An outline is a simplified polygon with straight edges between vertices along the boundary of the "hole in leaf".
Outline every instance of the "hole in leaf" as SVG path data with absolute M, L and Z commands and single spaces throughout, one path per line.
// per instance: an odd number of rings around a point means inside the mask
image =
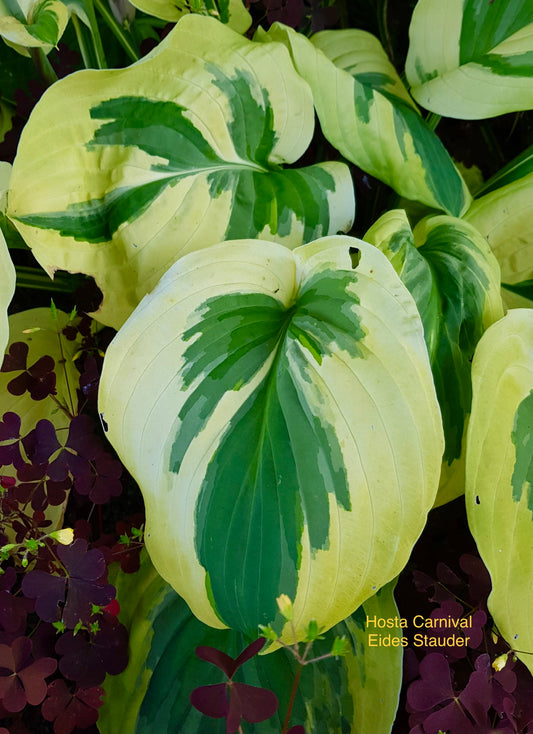
M 354 247 L 350 247 L 349 249 L 349 253 L 351 261 L 351 265 L 352 269 L 356 269 L 359 264 L 361 257 L 361 252 L 360 252 L 359 248 Z

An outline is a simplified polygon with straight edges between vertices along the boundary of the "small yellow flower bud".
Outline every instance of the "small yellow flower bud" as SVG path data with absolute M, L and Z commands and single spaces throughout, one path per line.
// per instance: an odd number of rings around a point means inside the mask
M 65 528 L 55 531 L 54 531 L 48 535 L 52 538 L 58 542 L 64 545 L 68 545 L 72 543 L 74 538 L 74 533 L 73 529 L 69 528 Z
M 279 609 L 284 618 L 288 621 L 292 620 L 293 616 L 293 607 L 292 602 L 288 595 L 282 593 L 276 600 Z
M 501 671 L 505 666 L 507 662 L 508 655 L 509 654 L 505 653 L 495 659 L 492 663 L 492 667 L 493 667 L 495 671 Z

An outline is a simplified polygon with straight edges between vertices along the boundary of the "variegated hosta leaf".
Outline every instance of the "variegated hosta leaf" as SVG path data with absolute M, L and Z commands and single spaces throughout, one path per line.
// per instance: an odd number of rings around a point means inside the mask
M 47 53 L 56 46 L 63 33 L 68 22 L 68 12 L 64 4 L 59 0 L 0 0 L 0 34 L 8 45 L 24 55 L 28 55 L 27 48 L 40 47 Z
M 461 220 L 443 215 L 423 219 L 412 232 L 404 210 L 393 210 L 383 215 L 365 235 L 365 239 L 381 249 L 387 256 L 416 301 L 424 326 L 425 336 L 442 414 L 446 443 L 443 472 L 436 504 L 441 504 L 462 494 L 464 490 L 463 436 L 471 402 L 471 361 L 475 347 L 484 330 L 504 315 L 500 292 L 500 273 L 497 261 L 484 239 L 472 226 Z
M 100 734 L 175 734 L 180 731 L 189 734 L 226 734 L 226 722 L 205 717 L 191 706 L 189 697 L 195 687 L 222 682 L 221 672 L 197 658 L 193 652 L 198 645 L 214 646 L 235 658 L 248 642 L 241 633 L 207 627 L 194 617 L 185 603 L 156 572 L 145 554 L 136 574 L 111 573 L 110 579 L 117 588 L 117 598 L 121 606 L 121 621 L 129 630 L 130 660 L 127 669 L 119 676 L 107 676 L 105 683 L 106 697 L 98 719 Z M 357 610 L 354 615 L 338 625 L 313 645 L 310 658 L 330 652 L 335 636 L 345 636 L 350 644 L 347 656 L 327 659 L 305 667 L 298 686 L 290 723 L 304 725 L 306 732 L 327 732 L 331 734 L 382 734 L 391 730 L 397 706 L 402 672 L 402 647 L 369 647 L 365 617 L 394 618 L 398 612 L 393 596 L 393 584 L 389 584 Z M 282 731 L 296 670 L 294 656 L 283 648 L 270 655 L 252 658 L 239 669 L 239 681 L 273 690 L 280 702 L 276 715 L 267 721 L 246 726 L 246 731 L 256 734 L 270 734 Z M 397 637 L 398 630 L 392 630 L 392 637 Z
M 378 40 L 370 34 L 357 30 L 322 31 L 309 39 L 281 24 L 275 23 L 267 34 L 261 36 L 262 40 L 272 40 L 284 42 L 289 49 L 297 70 L 311 87 L 316 109 L 324 135 L 348 159 L 367 172 L 385 182 L 402 195 L 458 216 L 466 209 L 470 201 L 468 190 L 445 148 L 436 135 L 426 124 L 414 106 Z
M 530 0 L 449 0 L 445 3 L 440 0 L 419 0 L 414 10 L 410 27 L 410 44 L 406 64 L 406 75 L 414 97 L 420 105 L 439 114 L 460 119 L 477 119 L 493 117 L 505 113 L 533 108 L 533 5 Z
M 3 353 L 8 341 L 9 329 L 8 325 L 7 310 L 13 296 L 15 288 L 15 271 L 1 228 L 0 230 L 0 354 L 4 354 Z
M 185 253 L 230 238 L 247 236 L 278 240 L 291 247 L 319 236 L 350 228 L 354 213 L 354 191 L 347 165 L 336 162 L 283 170 L 280 164 L 294 162 L 303 154 L 311 139 L 314 123 L 312 100 L 308 85 L 295 73 L 287 51 L 280 44 L 254 44 L 212 18 L 187 14 L 150 56 L 124 70 L 86 71 L 72 75 L 52 86 L 38 104 L 24 130 L 13 169 L 8 211 L 43 267 L 51 274 L 57 269 L 81 272 L 94 276 L 105 297 L 97 318 L 118 327 L 176 259 Z
M 529 612 L 533 603 L 533 555 L 530 550 L 533 530 L 533 309 L 514 309 L 485 333 L 477 348 L 472 367 L 473 389 L 472 413 L 467 438 L 466 481 L 466 501 L 469 524 L 481 556 L 491 575 L 492 591 L 488 601 L 489 609 L 500 632 L 533 674 L 533 618 Z
M 29 367 L 46 355 L 51 356 L 55 362 L 57 400 L 61 402 L 72 415 L 76 411 L 76 393 L 79 381 L 79 372 L 72 360 L 80 345 L 78 340 L 70 341 L 60 334 L 69 321 L 69 316 L 61 311 L 52 312 L 51 308 L 37 308 L 15 313 L 9 317 L 9 343 L 22 342 L 28 345 L 27 367 Z M 21 436 L 28 434 L 42 418 L 48 420 L 58 429 L 68 429 L 71 420 L 58 406 L 57 402 L 50 396 L 42 400 L 34 400 L 27 391 L 19 396 L 12 395 L 8 390 L 8 383 L 20 373 L 16 372 L 0 372 L 0 419 L 7 412 L 14 412 L 21 417 Z M 51 531 L 60 525 L 66 501 L 60 506 L 49 505 L 46 511 L 46 518 L 52 522 Z M 15 469 L 11 466 L 2 466 L 1 473 L 6 476 L 15 476 Z
M 242 0 L 134 0 L 133 5 L 139 9 L 153 16 L 172 22 L 179 20 L 183 15 L 191 12 L 214 17 L 226 24 L 238 33 L 245 33 L 251 25 L 251 17 Z
M 510 307 L 531 307 L 533 303 L 533 219 L 531 215 L 531 207 L 533 199 L 533 148 L 529 148 L 486 183 L 482 191 L 482 196 L 476 199 L 464 218 L 478 229 L 490 245 L 501 267 L 502 292 L 504 300 Z
M 146 544 L 157 569 L 186 600 L 195 614 L 208 625 L 232 627 L 253 635 L 258 624 L 283 623 L 274 600 L 283 592 L 294 600 L 296 630 L 301 638 L 311 617 L 326 629 L 344 618 L 403 568 L 435 497 L 443 447 L 442 428 L 421 323 L 413 300 L 384 256 L 375 247 L 351 238 L 338 236 L 319 240 L 291 251 L 275 243 L 263 244 L 247 240 L 224 243 L 179 259 L 118 333 L 106 355 L 100 391 L 100 407 L 111 441 L 143 491 L 147 515 Z M 292 633 L 287 622 L 283 640 L 291 642 Z

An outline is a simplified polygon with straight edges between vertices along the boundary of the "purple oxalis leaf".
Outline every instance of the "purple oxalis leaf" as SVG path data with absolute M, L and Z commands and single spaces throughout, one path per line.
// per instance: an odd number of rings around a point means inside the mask
M 74 681 L 83 688 L 89 688 L 98 685 L 104 681 L 106 674 L 117 675 L 124 670 L 128 662 L 128 634 L 126 628 L 114 617 L 110 614 L 98 615 L 99 628 L 95 633 L 79 632 L 75 634 L 71 631 L 64 633 L 57 642 L 55 647 L 57 654 L 61 656 L 59 667 L 62 674 L 67 678 Z
M 69 734 L 75 729 L 85 729 L 95 724 L 98 718 L 98 709 L 102 704 L 103 689 L 98 687 L 88 688 L 78 688 L 72 691 L 63 679 L 58 679 L 48 685 L 48 695 L 41 708 L 42 715 L 48 721 L 54 721 L 54 734 Z
M 38 570 L 31 571 L 23 578 L 22 589 L 25 596 L 36 599 L 35 610 L 44 621 L 54 622 L 61 618 L 68 628 L 73 629 L 80 620 L 87 621 L 92 613 L 92 605 L 105 606 L 115 597 L 116 590 L 111 584 L 100 584 L 99 580 L 105 572 L 106 566 L 104 555 L 97 549 L 88 550 L 88 543 L 82 539 L 77 539 L 72 544 L 58 547 L 56 552 L 64 567 L 65 575 L 56 575 Z
M 267 641 L 261 637 L 246 647 L 235 660 L 216 648 L 205 646 L 196 647 L 196 653 L 198 657 L 219 667 L 226 675 L 228 680 L 224 683 L 199 687 L 192 692 L 190 698 L 192 705 L 206 715 L 215 718 L 226 718 L 226 734 L 233 734 L 238 731 L 242 719 L 252 723 L 260 722 L 272 717 L 278 708 L 278 701 L 276 695 L 267 689 L 233 681 L 232 678 L 238 668 L 257 654 Z
M 57 669 L 57 661 L 52 658 L 45 657 L 34 660 L 32 653 L 32 643 L 29 638 L 22 636 L 17 638 L 9 645 L 0 645 L 0 698 L 5 709 L 10 712 L 16 713 L 22 710 L 26 704 L 37 705 L 41 703 L 45 697 L 47 687 L 45 679 Z

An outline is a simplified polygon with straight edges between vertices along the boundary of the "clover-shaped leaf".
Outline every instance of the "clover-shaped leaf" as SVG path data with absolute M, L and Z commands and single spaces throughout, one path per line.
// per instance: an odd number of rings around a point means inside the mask
M 276 696 L 273 692 L 266 689 L 234 681 L 233 677 L 238 668 L 258 653 L 262 648 L 267 640 L 262 636 L 244 649 L 236 659 L 213 647 L 201 646 L 196 648 L 196 655 L 200 658 L 215 665 L 223 671 L 227 677 L 227 681 L 223 683 L 198 687 L 191 694 L 190 698 L 192 705 L 202 713 L 213 718 L 226 718 L 226 734 L 232 734 L 238 731 L 242 719 L 252 723 L 257 723 L 272 717 L 278 708 L 278 701 Z
M 0 697 L 3 707 L 8 711 L 14 713 L 22 711 L 26 704 L 37 705 L 41 703 L 45 697 L 47 688 L 45 678 L 52 674 L 57 668 L 57 660 L 45 656 L 34 661 L 32 653 L 32 641 L 23 635 L 14 640 L 11 645 L 0 645 Z
M 48 622 L 56 622 L 60 616 L 59 612 L 62 605 L 62 621 L 72 630 L 80 620 L 87 621 L 92 613 L 92 605 L 105 606 L 115 597 L 115 588 L 109 584 L 101 584 L 99 580 L 105 572 L 106 565 L 104 556 L 99 549 L 88 550 L 88 543 L 80 537 L 70 545 L 58 547 L 56 551 L 58 557 L 63 565 L 63 574 L 55 575 L 39 570 L 33 570 L 24 577 L 22 584 L 22 590 L 26 597 L 36 598 L 35 610 L 41 619 Z
M 98 709 L 102 704 L 103 689 L 99 687 L 85 688 L 78 688 L 74 691 L 70 690 L 65 681 L 59 678 L 48 685 L 48 695 L 41 708 L 42 715 L 48 721 L 54 721 L 54 734 L 70 734 L 74 728 L 85 729 L 95 724 L 98 718 Z
M 53 358 L 45 354 L 29 367 L 27 365 L 27 359 L 29 348 L 27 344 L 21 341 L 11 344 L 8 354 L 4 358 L 1 370 L 3 372 L 20 371 L 20 373 L 9 382 L 7 388 L 12 395 L 18 396 L 23 395 L 27 390 L 33 400 L 42 400 L 51 394 L 56 394 L 56 376 L 54 372 L 55 362 Z
M 413 682 L 408 689 L 407 697 L 409 709 L 416 712 L 427 712 L 424 721 L 424 731 L 448 730 L 468 734 L 489 730 L 488 710 L 491 704 L 489 668 L 482 655 L 476 662 L 476 670 L 472 672 L 464 690 L 457 694 L 452 684 L 451 673 L 448 661 L 439 653 L 430 653 L 420 662 L 420 671 L 421 679 Z
M 83 688 L 89 688 L 100 685 L 104 681 L 106 674 L 117 675 L 124 670 L 128 662 L 128 634 L 126 629 L 113 614 L 107 612 L 98 617 L 98 626 L 94 633 L 68 631 L 59 638 L 55 647 L 56 652 L 61 656 L 59 667 L 60 672 L 67 678 L 74 681 Z

